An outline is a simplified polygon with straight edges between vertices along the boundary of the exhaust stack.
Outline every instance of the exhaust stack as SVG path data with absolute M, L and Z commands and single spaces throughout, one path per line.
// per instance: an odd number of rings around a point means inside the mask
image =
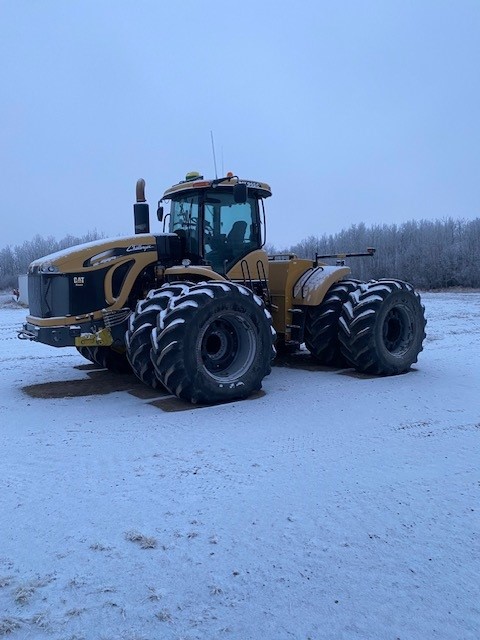
M 136 202 L 133 206 L 134 210 L 134 224 L 135 234 L 150 233 L 149 212 L 149 207 L 145 197 L 145 179 L 138 179 L 136 185 Z

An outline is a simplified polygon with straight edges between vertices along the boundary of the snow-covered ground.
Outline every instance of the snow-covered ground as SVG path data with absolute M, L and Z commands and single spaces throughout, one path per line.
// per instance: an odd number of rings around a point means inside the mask
M 70 640 L 291 639 L 474 640 L 480 639 L 480 453 L 480 293 L 423 294 L 428 320 L 426 345 L 413 372 L 398 377 L 374 378 L 314 366 L 303 356 L 292 357 L 264 380 L 264 393 L 246 401 L 199 409 L 150 391 L 132 378 L 95 369 L 73 349 L 57 349 L 15 339 L 26 311 L 8 302 L 0 310 L 0 638 Z

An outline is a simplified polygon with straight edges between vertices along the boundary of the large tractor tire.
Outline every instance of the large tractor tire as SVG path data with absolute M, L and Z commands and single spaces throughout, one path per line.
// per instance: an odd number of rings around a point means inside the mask
M 261 299 L 244 286 L 225 281 L 204 282 L 191 287 L 188 293 L 171 301 L 165 313 L 159 316 L 157 326 L 152 332 L 152 359 L 157 376 L 170 391 L 178 397 L 191 402 L 208 404 L 245 398 L 261 388 L 263 378 L 271 372 L 271 361 L 275 355 L 274 341 L 275 337 L 271 316 Z
M 317 362 L 322 365 L 340 367 L 350 365 L 342 353 L 338 335 L 339 331 L 339 321 L 342 311 L 343 304 L 348 300 L 349 294 L 359 286 L 360 280 L 346 279 L 338 282 L 329 289 L 323 300 L 319 305 L 306 308 L 305 329 L 305 345 Z
M 99 346 L 93 347 L 77 347 L 77 349 L 81 355 L 94 364 L 101 368 L 105 368 L 115 373 L 131 373 L 131 368 L 126 356 L 125 352 L 118 351 L 111 347 Z
M 145 299 L 138 302 L 135 310 L 129 318 L 129 324 L 125 336 L 127 351 L 127 357 L 133 371 L 141 381 L 155 389 L 163 387 L 157 377 L 150 357 L 151 347 L 151 333 L 157 322 L 157 316 L 166 309 L 171 299 L 182 295 L 189 290 L 189 283 L 174 283 L 165 285 L 158 289 L 150 291 Z
M 423 306 L 418 295 L 410 284 L 398 280 L 382 279 L 361 285 L 349 295 L 349 299 L 344 305 L 339 324 L 340 328 L 339 337 L 343 354 L 357 371 L 378 375 L 394 375 L 406 372 L 416 360 L 423 347 L 426 322 Z

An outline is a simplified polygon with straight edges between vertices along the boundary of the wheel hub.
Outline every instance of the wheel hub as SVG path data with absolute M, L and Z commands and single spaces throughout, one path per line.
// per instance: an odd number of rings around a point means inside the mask
M 386 315 L 383 326 L 383 338 L 386 349 L 393 354 L 400 354 L 405 352 L 411 344 L 412 336 L 412 331 L 410 318 L 406 310 L 394 307 Z
M 234 313 L 223 313 L 211 320 L 200 336 L 200 352 L 201 362 L 207 372 L 218 381 L 227 382 L 237 379 L 249 368 L 255 356 L 256 342 L 253 328 L 243 317 L 239 317 Z
M 202 340 L 202 358 L 207 369 L 210 370 L 221 370 L 228 366 L 235 356 L 237 351 L 238 343 L 235 332 L 230 323 L 226 321 L 218 320 L 210 325 Z

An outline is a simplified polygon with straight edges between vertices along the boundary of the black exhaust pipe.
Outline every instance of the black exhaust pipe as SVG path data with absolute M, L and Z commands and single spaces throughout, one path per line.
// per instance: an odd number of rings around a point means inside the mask
M 133 206 L 134 210 L 134 222 L 135 234 L 150 233 L 149 212 L 149 207 L 145 197 L 145 181 L 142 179 L 138 179 L 136 185 L 136 202 Z

